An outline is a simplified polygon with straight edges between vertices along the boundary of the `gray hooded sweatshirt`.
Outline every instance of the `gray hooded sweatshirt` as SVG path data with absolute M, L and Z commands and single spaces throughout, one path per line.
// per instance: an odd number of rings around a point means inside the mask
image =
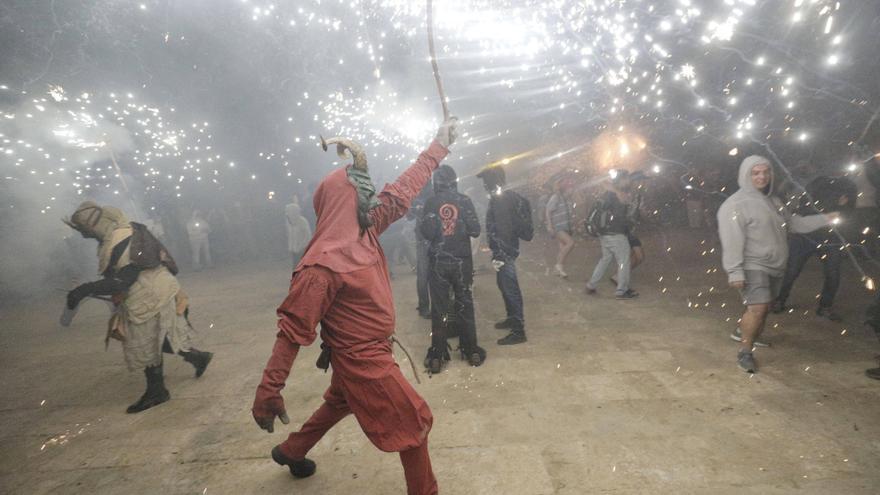
M 771 162 L 764 157 L 752 155 L 746 158 L 740 166 L 738 179 L 739 189 L 722 204 L 717 214 L 719 233 L 723 250 L 722 263 L 730 282 L 745 281 L 745 270 L 756 270 L 766 272 L 771 276 L 778 277 L 783 276 L 788 256 L 787 232 L 808 233 L 830 224 L 829 219 L 823 215 L 800 216 L 791 214 L 779 199 L 756 189 L 752 184 L 751 171 L 756 165 Z M 773 174 L 772 169 L 769 191 L 773 189 Z

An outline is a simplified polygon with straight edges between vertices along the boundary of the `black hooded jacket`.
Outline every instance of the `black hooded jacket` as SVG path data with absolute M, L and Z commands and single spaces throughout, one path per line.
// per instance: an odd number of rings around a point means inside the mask
M 457 192 L 457 177 L 455 171 L 449 165 L 441 165 L 433 175 L 434 195 L 426 200 L 419 229 L 423 237 L 430 242 L 429 256 L 436 261 L 454 261 L 462 259 L 471 260 L 471 250 L 470 237 L 479 237 L 481 229 L 472 201 L 465 195 Z

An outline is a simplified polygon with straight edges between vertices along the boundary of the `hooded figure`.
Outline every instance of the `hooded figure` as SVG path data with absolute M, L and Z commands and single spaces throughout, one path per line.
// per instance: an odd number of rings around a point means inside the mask
M 788 256 L 787 232 L 807 233 L 829 224 L 833 216 L 819 215 L 804 216 L 793 215 L 785 208 L 780 200 L 772 195 L 774 178 L 773 170 L 769 160 L 760 156 L 748 156 L 741 164 L 738 177 L 739 189 L 722 204 L 717 214 L 719 233 L 723 251 L 722 264 L 727 273 L 730 286 L 740 290 L 746 309 L 739 327 L 730 337 L 742 343 L 737 362 L 744 371 L 754 373 L 757 369 L 752 353 L 752 345 L 766 345 L 756 340 L 763 330 L 770 304 L 778 295 Z
M 429 243 L 429 283 L 432 305 L 432 344 L 427 353 L 426 366 L 431 373 L 439 373 L 450 358 L 447 349 L 447 338 L 451 336 L 449 330 L 450 322 L 458 325 L 461 356 L 474 366 L 480 366 L 486 358 L 486 351 L 477 345 L 472 289 L 473 279 L 473 265 L 470 238 L 479 237 L 481 228 L 472 201 L 465 195 L 457 192 L 457 176 L 453 168 L 443 164 L 434 175 L 434 195 L 426 201 L 423 218 L 419 228 L 422 235 Z
M 308 222 L 302 214 L 298 203 L 295 199 L 293 202 L 285 207 L 286 226 L 287 230 L 288 250 L 291 254 L 294 267 L 297 263 L 312 235 Z
M 186 319 L 188 300 L 176 280 L 177 267 L 167 250 L 142 224 L 130 222 L 119 209 L 87 201 L 82 203 L 65 223 L 80 232 L 84 237 L 98 240 L 99 273 L 105 278 L 98 281 L 85 283 L 70 291 L 67 297 L 67 311 L 74 311 L 83 298 L 94 296 L 111 296 L 116 309 L 108 326 L 108 337 L 122 341 L 125 358 L 130 370 L 144 369 L 148 387 L 139 401 L 128 407 L 127 413 L 139 412 L 169 400 L 171 396 L 165 387 L 162 369 L 162 352 L 177 353 L 195 367 L 197 378 L 203 374 L 212 357 L 212 353 L 200 351 L 191 347 L 193 330 Z
M 288 296 L 278 309 L 278 330 L 273 351 L 257 389 L 252 412 L 258 426 L 272 433 L 276 415 L 285 424 L 289 422 L 281 393 L 300 346 L 311 344 L 317 338 L 316 327 L 320 322 L 323 353 L 317 364 L 322 369 L 332 366 L 331 384 L 324 395 L 325 402 L 300 429 L 271 451 L 276 463 L 288 466 L 294 477 L 307 477 L 315 472 L 315 463 L 304 457 L 330 428 L 349 414 L 353 414 L 370 441 L 383 452 L 400 452 L 409 494 L 427 495 L 438 493 L 428 453 L 427 439 L 433 420 L 429 407 L 404 377 L 392 354 L 392 338 L 395 327 L 395 313 L 386 259 L 377 239 L 393 222 L 405 215 L 412 201 L 448 152 L 448 147 L 454 139 L 454 119 L 442 124 L 436 139 L 400 177 L 377 195 L 365 170 L 349 166 L 335 170 L 325 177 L 315 192 L 313 203 L 317 218 L 315 233 L 293 274 Z

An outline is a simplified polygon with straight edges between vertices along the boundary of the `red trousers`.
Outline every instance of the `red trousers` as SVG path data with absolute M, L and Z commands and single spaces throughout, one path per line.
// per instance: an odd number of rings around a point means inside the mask
M 303 459 L 310 449 L 338 422 L 352 413 L 340 391 L 332 385 L 325 395 L 325 401 L 304 424 L 298 432 L 291 433 L 286 441 L 280 445 L 281 452 L 290 459 Z M 427 445 L 427 437 L 419 447 L 399 452 L 400 457 L 406 479 L 408 495 L 438 495 L 438 484 L 433 473 Z

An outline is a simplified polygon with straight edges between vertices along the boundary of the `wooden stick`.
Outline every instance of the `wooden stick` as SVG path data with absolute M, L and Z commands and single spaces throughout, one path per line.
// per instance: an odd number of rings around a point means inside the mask
M 449 112 L 445 94 L 440 76 L 434 45 L 433 24 L 432 20 L 433 16 L 433 11 L 432 0 L 427 0 L 427 22 L 428 44 L 433 73 L 438 89 L 443 112 L 444 120 L 448 120 L 449 116 Z

